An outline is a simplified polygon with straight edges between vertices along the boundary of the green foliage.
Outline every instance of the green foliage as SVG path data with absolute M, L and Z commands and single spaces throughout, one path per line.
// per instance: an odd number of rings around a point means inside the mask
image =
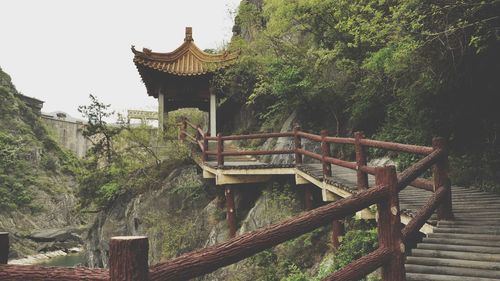
M 162 245 L 161 252 L 161 257 L 164 259 L 170 259 L 182 253 L 189 251 L 196 241 L 195 222 L 192 218 L 187 217 L 183 217 L 179 214 L 170 214 L 165 217 L 165 215 L 161 216 L 157 212 L 145 217 L 145 222 L 148 233 L 152 233 L 152 236 L 159 237 L 160 241 L 159 245 Z
M 315 132 L 326 128 L 335 134 L 350 136 L 353 131 L 362 130 L 370 137 L 406 143 L 429 145 L 433 136 L 442 136 L 451 139 L 451 154 L 457 159 L 468 158 L 473 166 L 486 167 L 487 172 L 478 171 L 470 176 L 462 177 L 465 167 L 460 161 L 454 161 L 452 169 L 457 169 L 455 181 L 460 184 L 478 184 L 486 186 L 500 182 L 500 173 L 490 172 L 500 169 L 498 154 L 500 147 L 497 137 L 500 132 L 500 116 L 494 102 L 500 81 L 496 76 L 500 71 L 500 37 L 498 33 L 500 19 L 495 11 L 500 9 L 500 2 L 495 0 L 481 1 L 448 1 L 300 0 L 295 1 L 265 0 L 257 6 L 251 1 L 242 1 L 237 17 L 237 35 L 231 42 L 231 48 L 241 50 L 239 63 L 214 80 L 215 85 L 234 109 L 234 104 L 249 104 L 263 123 L 281 114 L 297 110 L 302 127 Z M 396 161 L 404 167 L 414 160 L 398 154 Z
M 93 145 L 91 149 L 95 157 L 105 157 L 105 161 L 110 162 L 115 155 L 112 138 L 121 132 L 122 127 L 108 126 L 106 120 L 108 118 L 114 115 L 114 111 L 110 111 L 110 104 L 105 104 L 99 101 L 96 96 L 89 94 L 90 101 L 90 105 L 83 105 L 78 107 L 78 111 L 87 119 L 87 123 L 82 134 L 86 137 L 92 140 Z
M 33 206 L 33 195 L 34 191 L 42 189 L 50 194 L 61 188 L 52 181 L 46 181 L 47 178 L 61 175 L 62 170 L 60 164 L 69 162 L 73 158 L 59 147 L 56 141 L 52 138 L 36 113 L 19 98 L 16 90 L 9 76 L 0 70 L 0 199 L 0 211 L 13 211 L 21 209 L 26 212 L 40 210 L 40 206 Z
M 85 128 L 85 134 L 94 140 L 95 146 L 87 155 L 82 168 L 72 169 L 71 163 L 65 163 L 69 170 L 75 171 L 78 175 L 80 185 L 78 193 L 80 200 L 81 207 L 95 206 L 99 208 L 106 206 L 118 196 L 126 192 L 139 192 L 146 187 L 153 188 L 159 186 L 158 176 L 166 166 L 178 164 L 188 161 L 190 154 L 189 147 L 177 142 L 176 119 L 184 114 L 189 116 L 195 122 L 200 122 L 201 114 L 191 114 L 190 110 L 178 111 L 169 115 L 167 128 L 169 129 L 164 136 L 158 136 L 158 130 L 143 124 L 139 126 L 124 124 L 110 126 L 104 120 L 113 116 L 113 112 L 109 110 L 110 105 L 106 105 L 98 101 L 96 97 L 91 95 L 91 103 L 87 106 L 80 106 L 79 110 L 88 118 L 89 125 Z M 194 196 L 196 192 L 192 191 Z

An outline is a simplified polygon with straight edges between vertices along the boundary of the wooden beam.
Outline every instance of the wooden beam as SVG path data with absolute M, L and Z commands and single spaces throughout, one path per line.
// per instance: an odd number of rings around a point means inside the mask
M 297 174 L 295 174 L 295 181 L 296 185 L 301 185 L 310 184 L 310 182 L 303 177 Z
M 216 178 L 216 175 L 212 173 L 205 169 L 203 169 L 203 178 L 205 179 L 209 179 Z
M 244 175 L 240 176 L 232 175 L 217 174 L 216 177 L 216 185 L 238 184 L 253 183 L 258 183 L 270 181 L 272 177 L 271 175 L 254 175 L 256 176 L 248 175 Z

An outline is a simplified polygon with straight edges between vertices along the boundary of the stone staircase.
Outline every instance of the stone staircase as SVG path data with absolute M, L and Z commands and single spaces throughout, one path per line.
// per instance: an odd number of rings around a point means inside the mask
M 434 229 L 434 233 L 429 234 L 416 247 L 407 258 L 405 266 L 406 270 L 406 277 L 408 281 L 489 281 L 500 280 L 500 195 L 480 191 L 476 189 L 468 189 L 460 187 L 453 187 L 452 191 L 453 205 L 455 220 L 451 221 L 439 221 Z

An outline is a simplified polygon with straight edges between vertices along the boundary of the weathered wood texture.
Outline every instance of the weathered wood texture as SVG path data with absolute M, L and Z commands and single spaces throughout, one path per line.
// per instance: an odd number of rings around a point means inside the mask
M 0 232 L 0 264 L 7 264 L 8 260 L 9 250 L 10 245 L 9 244 L 9 233 L 5 232 Z
M 102 269 L 93 269 L 82 267 L 69 268 L 59 267 L 48 267 L 25 265 L 0 265 L 0 281 L 66 281 L 71 280 L 80 281 L 109 281 L 109 274 L 108 270 Z
M 391 257 L 391 251 L 386 248 L 380 248 L 360 258 L 322 280 L 323 281 L 349 281 L 358 280 L 364 277 L 368 274 L 374 271 L 381 266 L 389 261 Z
M 152 281 L 166 280 L 185 280 L 209 273 L 217 269 L 239 261 L 271 247 L 297 237 L 329 223 L 333 220 L 343 218 L 387 198 L 387 186 L 377 186 L 337 202 L 326 205 L 304 213 L 280 223 L 252 232 L 244 234 L 220 244 L 200 250 L 182 255 L 169 261 L 153 266 L 150 271 Z
M 109 260 L 109 269 L 110 281 L 149 281 L 148 254 L 148 238 L 143 236 L 123 236 L 119 237 L 112 237 L 109 246 L 109 251 L 110 255 Z
M 295 126 L 293 131 L 294 137 L 294 141 L 295 159 L 295 163 L 298 164 L 302 164 L 303 162 L 302 155 L 297 150 L 302 148 L 301 142 L 301 138 L 298 133 L 300 131 L 300 127 L 299 126 Z
M 355 146 L 356 162 L 357 184 L 357 188 L 359 192 L 368 188 L 368 174 L 361 169 L 359 168 L 367 166 L 367 161 L 365 149 L 361 143 L 361 141 L 364 137 L 363 133 L 361 132 L 357 132 L 354 134 L 355 140 Z
M 309 211 L 313 209 L 313 201 L 312 188 L 311 184 L 306 184 L 304 187 L 304 207 L 306 211 Z
M 411 239 L 412 239 L 412 235 L 416 234 L 419 230 L 428 220 L 445 197 L 447 192 L 445 187 L 439 187 L 436 191 L 431 197 L 425 205 L 420 209 L 418 211 L 413 219 L 403 228 L 402 232 L 403 240 L 405 243 Z
M 340 237 L 343 236 L 344 232 L 344 226 L 342 221 L 340 220 L 334 220 L 332 223 L 332 245 L 335 250 L 337 250 L 340 246 Z
M 401 190 L 405 188 L 410 184 L 414 185 L 414 181 L 435 163 L 438 162 L 441 158 L 445 157 L 445 152 L 441 149 L 437 149 L 416 163 L 414 164 L 399 175 L 398 185 L 398 189 Z M 428 188 L 423 188 L 426 189 Z
M 321 133 L 321 145 L 322 159 L 323 177 L 331 177 L 332 175 L 331 163 L 326 162 L 326 158 L 331 156 L 330 148 L 330 144 L 324 140 L 326 136 L 327 138 L 328 132 L 327 130 L 322 130 Z
M 223 166 L 224 164 L 224 157 L 222 154 L 222 153 L 224 150 L 224 142 L 223 142 L 221 134 L 219 134 L 221 133 L 217 134 L 217 160 L 218 166 Z
M 225 187 L 226 213 L 226 218 L 228 226 L 229 232 L 229 237 L 231 238 L 235 237 L 237 229 L 236 221 L 236 217 L 235 206 L 233 189 L 231 186 L 227 185 Z
M 388 200 L 383 200 L 377 204 L 378 219 L 377 222 L 379 247 L 389 249 L 391 253 L 391 259 L 382 266 L 382 279 L 385 281 L 405 281 L 404 256 L 404 245 L 402 240 L 399 204 L 398 196 L 399 190 L 397 184 L 397 176 L 395 166 L 390 166 L 388 167 L 377 167 L 376 172 L 376 185 L 384 185 L 389 187 L 389 196 Z
M 454 218 L 452 210 L 452 196 L 451 185 L 448 174 L 449 164 L 447 154 L 448 156 L 447 141 L 443 138 L 434 138 L 432 143 L 434 151 L 442 151 L 443 155 L 436 163 L 433 167 L 434 188 L 435 190 L 440 187 L 445 187 L 445 193 L 441 203 L 437 210 L 438 220 L 451 220 Z

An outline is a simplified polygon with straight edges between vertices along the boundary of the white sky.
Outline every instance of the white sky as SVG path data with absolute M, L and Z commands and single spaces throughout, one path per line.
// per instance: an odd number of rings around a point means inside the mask
M 156 52 L 171 52 L 183 42 L 186 26 L 192 26 L 195 43 L 202 49 L 220 47 L 230 40 L 233 21 L 233 13 L 241 0 L 135 0 L 87 0 L 83 1 L 57 0 L 0 0 L 0 67 L 11 76 L 18 90 L 22 93 L 45 101 L 43 112 L 62 110 L 75 117 L 81 117 L 77 110 L 78 105 L 88 104 L 89 100 L 88 95 L 92 93 L 104 102 L 112 104 L 112 108 L 120 112 L 129 109 L 156 110 L 157 104 L 155 99 L 147 96 L 146 90 L 132 61 L 133 55 L 129 47 L 134 44 L 139 51 L 145 46 Z

